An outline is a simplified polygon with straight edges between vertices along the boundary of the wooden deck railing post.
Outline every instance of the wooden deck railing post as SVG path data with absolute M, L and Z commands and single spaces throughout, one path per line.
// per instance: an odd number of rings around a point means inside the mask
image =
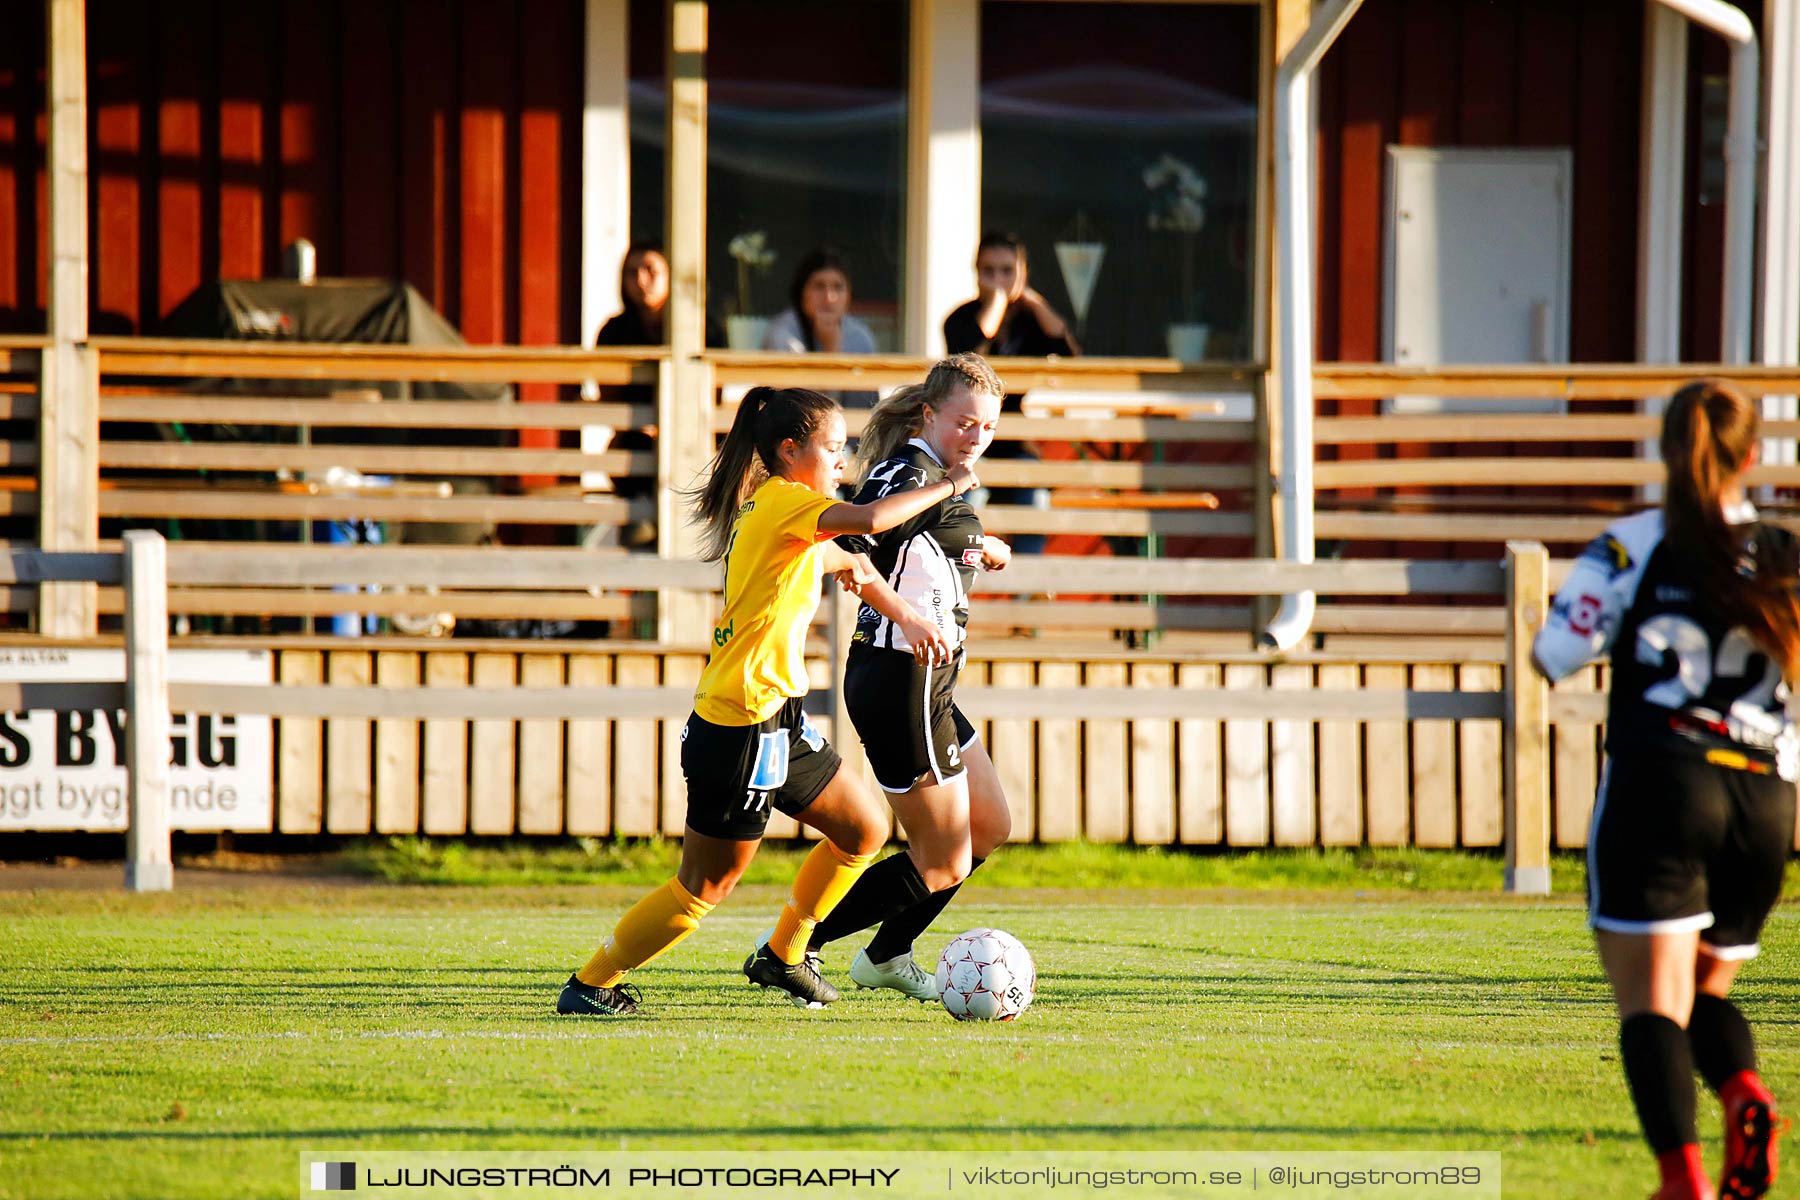
M 662 374 L 658 408 L 659 552 L 664 558 L 692 558 L 698 550 L 698 530 L 688 523 L 679 491 L 693 486 L 712 454 L 715 385 L 711 365 L 704 360 L 706 284 L 705 266 L 708 97 L 705 63 L 708 46 L 708 7 L 704 0 L 674 0 L 668 5 L 668 157 L 666 183 L 671 279 L 668 325 L 672 355 Z M 692 593 L 664 592 L 659 595 L 657 637 L 661 643 L 711 641 L 707 599 Z
M 124 886 L 133 892 L 166 891 L 172 888 L 170 789 L 170 724 L 168 680 L 167 591 L 166 542 L 159 533 L 139 530 L 124 534 L 125 644 L 125 700 L 127 751 L 127 857 Z
M 701 530 L 689 521 L 689 506 L 682 493 L 696 485 L 713 454 L 712 419 L 716 386 L 711 365 L 699 356 L 683 361 L 679 358 L 662 366 L 658 410 L 658 555 L 665 559 L 693 559 L 701 553 Z M 711 612 L 709 598 L 696 592 L 665 590 L 658 592 L 656 640 L 668 644 L 711 642 Z
M 1505 888 L 1513 894 L 1543 895 L 1550 893 L 1550 817 L 1548 731 L 1548 685 L 1531 665 L 1532 643 L 1545 618 L 1548 599 L 1548 553 L 1539 543 L 1509 542 L 1506 549 L 1507 602 L 1504 743 Z
M 1277 386 L 1273 369 L 1256 373 L 1253 392 L 1254 426 L 1252 508 L 1252 544 L 1254 556 L 1260 559 L 1273 559 L 1279 556 L 1280 500 L 1275 484 L 1279 451 L 1277 418 L 1272 400 Z M 1276 612 L 1277 597 L 1265 594 L 1256 596 L 1252 602 L 1252 626 L 1255 631 L 1264 629 Z
M 93 550 L 98 538 L 99 434 L 96 357 L 88 344 L 87 104 L 84 0 L 50 0 L 46 7 L 50 258 L 49 332 L 53 343 L 42 357 L 39 417 L 39 545 L 48 551 Z M 91 636 L 96 628 L 97 593 L 90 582 L 46 585 L 40 594 L 39 632 L 57 638 Z

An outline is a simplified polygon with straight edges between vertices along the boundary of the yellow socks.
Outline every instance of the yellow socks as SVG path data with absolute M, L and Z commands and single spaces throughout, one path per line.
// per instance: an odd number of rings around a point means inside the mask
M 713 906 L 696 898 L 675 878 L 641 899 L 620 920 L 612 936 L 576 975 L 580 982 L 595 987 L 613 987 L 629 971 L 650 962 L 692 932 Z M 822 841 L 811 851 L 796 877 L 790 902 L 784 907 L 770 942 L 771 951 L 785 963 L 798 963 L 802 957 L 813 926 L 846 894 L 875 856 L 849 854 L 829 841 Z
M 691 933 L 714 906 L 697 899 L 676 879 L 671 878 L 665 885 L 645 896 L 621 918 L 612 936 L 576 975 L 582 983 L 597 987 L 612 987 L 630 970 L 648 963 Z
M 874 855 L 852 855 L 828 840 L 818 843 L 803 864 L 795 879 L 791 898 L 779 917 L 769 944 L 771 952 L 782 961 L 791 965 L 800 962 L 813 928 L 849 891 L 858 878 L 874 859 Z

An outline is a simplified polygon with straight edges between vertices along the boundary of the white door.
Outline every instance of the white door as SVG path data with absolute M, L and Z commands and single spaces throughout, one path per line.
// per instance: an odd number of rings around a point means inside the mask
M 1567 362 L 1572 214 L 1572 164 L 1569 150 L 1389 148 L 1384 353 L 1387 361 L 1405 365 Z M 1560 400 L 1521 399 L 1504 402 L 1409 396 L 1390 400 L 1391 411 L 1418 412 L 1561 411 Z M 1607 297 L 1600 302 L 1630 302 L 1630 297 Z

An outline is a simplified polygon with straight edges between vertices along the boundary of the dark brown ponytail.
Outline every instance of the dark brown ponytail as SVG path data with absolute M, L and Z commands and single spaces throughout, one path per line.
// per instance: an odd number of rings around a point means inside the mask
M 1671 546 L 1697 572 L 1696 587 L 1734 625 L 1743 627 L 1774 659 L 1790 683 L 1800 676 L 1800 597 L 1793 553 L 1778 554 L 1777 546 L 1792 546 L 1784 539 L 1754 537 L 1755 525 L 1731 525 L 1723 509 L 1721 495 L 1741 472 L 1759 436 L 1760 420 L 1755 403 L 1735 386 L 1717 379 L 1699 379 L 1684 386 L 1673 395 L 1664 416 L 1660 447 L 1668 472 L 1664 505 L 1665 535 Z
M 840 411 L 837 400 L 807 389 L 776 389 L 764 386 L 751 389 L 740 404 L 729 431 L 700 485 L 682 494 L 694 505 L 693 520 L 703 527 L 703 559 L 714 562 L 723 556 L 730 541 L 732 525 L 739 510 L 766 477 L 780 473 L 779 447 L 786 439 L 806 443 L 831 412 Z

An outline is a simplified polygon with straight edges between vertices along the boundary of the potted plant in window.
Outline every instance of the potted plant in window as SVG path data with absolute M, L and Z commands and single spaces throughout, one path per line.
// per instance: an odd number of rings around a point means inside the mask
M 1169 355 L 1186 363 L 1205 359 L 1209 327 L 1198 320 L 1198 297 L 1196 287 L 1198 239 L 1205 222 L 1206 182 L 1189 163 L 1167 152 L 1144 171 L 1143 180 L 1152 197 L 1148 226 L 1153 231 L 1169 233 L 1176 239 L 1180 276 L 1180 321 L 1169 324 L 1167 332 Z
M 734 350 L 759 350 L 770 318 L 755 314 L 751 304 L 751 288 L 754 274 L 766 271 L 775 261 L 776 253 L 768 244 L 766 233 L 762 229 L 738 234 L 728 243 L 728 251 L 736 264 L 737 288 L 734 311 L 727 316 L 727 336 L 729 347 Z

